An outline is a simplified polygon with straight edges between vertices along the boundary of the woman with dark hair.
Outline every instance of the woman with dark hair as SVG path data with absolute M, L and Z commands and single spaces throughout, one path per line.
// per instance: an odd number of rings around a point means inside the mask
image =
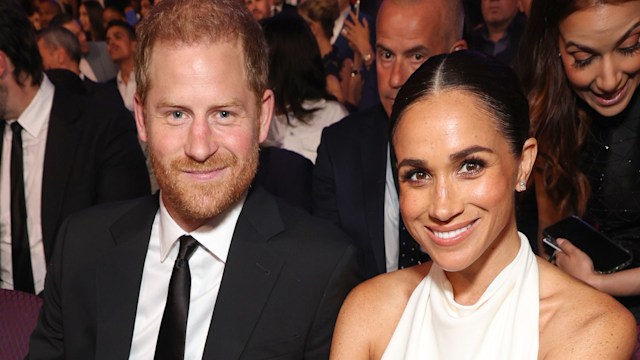
M 269 46 L 269 83 L 275 94 L 275 115 L 272 121 L 268 139 L 269 144 L 281 147 L 298 153 L 315 162 L 317 148 L 320 142 L 322 129 L 340 120 L 349 113 L 326 89 L 326 79 L 317 45 L 310 30 L 302 18 L 296 15 L 281 14 L 267 19 L 261 23 Z
M 504 64 L 482 54 L 459 50 L 451 54 L 431 57 L 409 79 L 401 89 L 393 106 L 391 140 L 396 155 L 401 214 L 409 232 L 430 256 L 433 261 L 373 278 L 354 289 L 343 305 L 335 328 L 331 359 L 593 359 L 628 359 L 636 343 L 634 318 L 614 299 L 576 280 L 534 255 L 525 236 L 517 230 L 515 216 L 515 193 L 524 191 L 536 157 L 536 139 L 529 138 L 528 105 L 514 72 Z
M 520 70 L 531 108 L 532 130 L 539 143 L 540 153 L 535 172 L 535 189 L 537 201 L 539 239 L 541 230 L 567 216 L 575 214 L 584 218 L 606 235 L 633 253 L 636 267 L 640 264 L 640 91 L 640 0 L 543 0 L 533 2 L 528 27 L 522 42 L 524 46 L 520 55 Z M 564 270 L 597 288 L 616 296 L 640 295 L 639 268 L 607 275 L 596 273 L 589 258 L 569 242 L 560 241 L 561 252 L 557 252 L 556 263 Z M 618 298 L 634 312 L 636 319 L 640 319 L 640 297 Z
M 105 29 L 103 23 L 103 6 L 97 1 L 89 0 L 91 1 L 85 1 L 79 5 L 79 20 L 83 30 L 87 35 L 87 39 L 90 41 L 105 41 Z

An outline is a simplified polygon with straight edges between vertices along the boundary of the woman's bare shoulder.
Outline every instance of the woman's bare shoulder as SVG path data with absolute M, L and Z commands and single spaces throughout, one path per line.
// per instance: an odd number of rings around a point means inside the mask
M 362 283 L 352 290 L 343 304 L 335 327 L 331 356 L 332 359 L 347 359 L 369 358 L 359 356 L 363 353 L 381 355 L 392 335 L 411 295 L 416 287 L 429 271 L 431 263 L 420 265 L 389 273 L 379 275 Z
M 629 359 L 637 341 L 636 334 L 636 323 L 634 317 L 621 304 L 611 297 L 575 279 L 543 260 L 538 259 L 540 274 L 540 358 L 585 359 L 583 358 Z

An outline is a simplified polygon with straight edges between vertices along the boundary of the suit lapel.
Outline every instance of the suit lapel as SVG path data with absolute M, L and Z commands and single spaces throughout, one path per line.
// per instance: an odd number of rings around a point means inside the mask
M 111 235 L 114 241 L 114 246 L 106 252 L 97 268 L 97 324 L 96 359 L 103 359 L 128 358 L 131 344 L 137 308 L 137 304 L 145 259 L 148 247 L 152 225 L 159 206 L 158 196 L 154 195 L 143 199 L 135 206 L 128 211 L 117 221 L 111 226 Z
M 81 106 L 75 101 L 75 97 L 56 88 L 50 116 L 44 160 L 42 194 L 41 210 L 42 228 L 46 260 L 50 259 L 52 252 L 52 245 L 59 220 L 62 204 L 67 194 L 68 175 L 74 162 L 80 135 L 74 124 L 79 119 Z
M 203 359 L 235 359 L 239 358 L 247 343 L 283 265 L 283 261 L 268 243 L 269 239 L 285 229 L 275 200 L 260 188 L 256 187 L 250 190 L 235 229 L 230 249 L 205 348 Z
M 379 272 L 382 273 L 386 272 L 386 268 L 384 236 L 384 210 L 386 174 L 386 166 L 388 139 L 388 119 L 380 104 L 371 113 L 371 117 L 368 122 L 369 126 L 364 129 L 365 133 L 360 137 L 361 157 L 363 169 L 362 177 L 365 181 L 363 185 L 365 214 L 370 237 L 372 241 L 373 252 Z

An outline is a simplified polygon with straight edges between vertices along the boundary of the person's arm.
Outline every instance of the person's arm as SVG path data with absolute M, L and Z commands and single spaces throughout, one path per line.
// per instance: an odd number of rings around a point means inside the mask
M 370 30 L 367 20 L 363 18 L 361 22 L 352 11 L 349 19 L 345 20 L 343 32 L 343 36 L 349 40 L 349 45 L 354 52 L 353 62 L 349 65 L 351 66 L 348 79 L 343 77 L 343 82 L 347 82 L 344 88 L 345 101 L 357 107 L 360 101 L 364 82 L 363 75 L 363 69 L 370 70 L 375 59 L 375 55 L 370 42 Z
M 556 253 L 556 263 L 558 267 L 576 278 L 586 283 L 599 290 L 607 293 L 613 296 L 633 296 L 640 295 L 640 268 L 636 268 L 624 270 L 609 274 L 602 274 L 595 271 L 592 260 L 582 251 L 576 247 L 568 239 L 558 239 L 557 243 L 563 251 Z
M 363 280 L 360 254 L 354 246 L 350 245 L 346 249 L 341 258 L 337 263 L 329 280 L 325 288 L 324 295 L 316 313 L 314 321 L 306 342 L 304 359 L 310 359 L 325 360 L 328 358 L 337 317 L 343 302 L 349 292 Z
M 65 221 L 61 227 L 51 261 L 48 267 L 43 294 L 44 300 L 36 326 L 30 338 L 29 345 L 29 353 L 25 359 L 65 359 L 64 347 L 63 324 L 62 318 L 63 314 L 61 293 L 64 235 L 66 232 L 68 222 Z
M 317 156 L 315 165 L 313 170 L 312 181 L 312 190 L 313 208 L 312 213 L 317 216 L 328 220 L 339 226 L 341 226 L 337 202 L 336 191 L 336 182 L 333 161 L 330 150 L 329 152 L 330 142 L 327 127 L 322 132 L 321 141 L 317 151 Z

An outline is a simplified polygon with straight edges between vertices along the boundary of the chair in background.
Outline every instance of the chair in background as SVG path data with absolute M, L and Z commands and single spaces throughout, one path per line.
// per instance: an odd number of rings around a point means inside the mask
M 19 291 L 0 289 L 0 359 L 7 360 L 24 359 L 28 351 L 29 336 L 35 327 L 43 300 L 35 295 Z

